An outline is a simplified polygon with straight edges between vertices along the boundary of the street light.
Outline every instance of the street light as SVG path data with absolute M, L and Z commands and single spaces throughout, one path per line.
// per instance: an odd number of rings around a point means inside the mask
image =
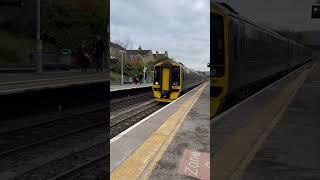
M 147 69 L 145 60 L 143 59 L 145 58 L 142 58 L 143 62 L 143 67 L 144 65 L 143 70 L 143 82 L 146 83 L 146 73 Z
M 37 72 L 42 72 L 42 55 L 41 57 L 42 46 L 40 34 L 40 26 L 41 24 L 40 19 L 41 21 L 40 16 L 41 16 L 40 11 L 41 7 L 40 0 L 37 0 L 36 9 L 37 13 L 36 14 L 36 35 L 37 45 L 37 49 L 39 56 L 37 60 Z
M 127 53 L 123 50 L 118 51 L 121 53 L 121 84 L 124 84 L 123 68 L 123 64 L 124 58 L 123 54 L 125 53 Z

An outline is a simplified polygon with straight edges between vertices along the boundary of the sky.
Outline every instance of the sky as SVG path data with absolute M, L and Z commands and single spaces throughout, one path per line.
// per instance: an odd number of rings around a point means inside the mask
M 110 0 L 110 34 L 112 42 L 130 39 L 133 43 L 133 49 L 137 49 L 141 45 L 142 49 L 151 49 L 154 54 L 157 50 L 160 53 L 164 53 L 164 51 L 168 51 L 169 57 L 173 58 L 177 61 L 182 63 L 187 67 L 195 70 L 208 71 L 207 65 L 210 60 L 210 0 L 152 0 Z
M 320 30 L 320 19 L 311 19 L 311 9 L 312 5 L 320 5 L 320 3 L 317 3 L 317 0 L 217 0 L 220 2 L 225 2 L 230 5 L 243 16 L 247 17 L 252 20 L 256 22 L 261 22 L 266 23 L 271 25 L 275 28 L 296 30 L 299 31 Z

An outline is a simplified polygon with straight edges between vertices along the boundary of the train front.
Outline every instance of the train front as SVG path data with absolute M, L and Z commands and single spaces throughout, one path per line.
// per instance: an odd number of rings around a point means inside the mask
M 181 65 L 172 61 L 165 61 L 159 63 L 155 65 L 154 70 L 154 79 L 152 87 L 156 101 L 163 102 L 171 102 L 179 97 L 180 94 L 182 89 L 182 78 Z

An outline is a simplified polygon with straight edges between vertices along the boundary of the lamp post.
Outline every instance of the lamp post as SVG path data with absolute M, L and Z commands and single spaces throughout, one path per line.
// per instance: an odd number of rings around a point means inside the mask
M 143 82 L 146 83 L 146 71 L 147 69 L 145 60 L 142 58 L 143 62 Z
M 147 67 L 145 65 L 143 71 L 144 74 L 143 75 L 144 83 L 146 83 L 146 75 Z
M 127 53 L 123 50 L 120 50 L 121 56 L 121 84 L 124 84 L 123 67 L 124 65 L 124 55 L 122 54 Z
M 42 54 L 41 56 L 42 48 L 42 44 L 40 34 L 41 21 L 40 17 L 41 16 L 40 11 L 41 7 L 40 0 L 37 0 L 36 3 L 36 32 L 37 48 L 37 52 L 39 56 L 37 60 L 37 71 L 38 73 L 42 72 Z

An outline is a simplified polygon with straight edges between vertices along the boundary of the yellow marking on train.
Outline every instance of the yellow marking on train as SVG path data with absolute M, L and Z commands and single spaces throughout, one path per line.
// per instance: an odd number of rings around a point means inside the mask
M 168 68 L 163 68 L 162 71 L 162 90 L 169 90 L 169 77 L 170 69 Z
M 224 100 L 224 99 L 228 93 L 229 87 L 229 59 L 229 17 L 223 13 L 223 11 L 214 4 L 212 5 L 211 6 L 211 13 L 216 14 L 222 16 L 223 19 L 224 37 L 224 76 L 219 78 L 211 78 L 211 86 L 214 87 L 221 87 L 223 88 L 221 93 L 218 97 L 210 98 L 210 118 L 212 118 L 217 115 L 222 108 Z
M 220 98 L 211 97 L 210 99 L 211 103 L 210 110 L 210 118 L 211 118 L 215 117 L 220 110 L 221 110 L 222 106 L 223 103 L 222 103 Z
M 282 89 L 273 99 L 269 105 L 261 110 L 256 112 L 250 117 L 252 122 L 249 125 L 238 130 L 234 136 L 214 155 L 214 166 L 213 179 L 225 180 L 226 179 L 232 179 L 234 180 L 241 179 L 242 174 L 250 162 L 254 157 L 256 153 L 260 148 L 262 144 L 271 132 L 274 127 L 279 120 L 281 115 L 288 105 L 311 71 L 309 69 L 308 71 L 304 71 L 294 80 L 289 83 L 287 87 Z
M 111 180 L 117 180 L 140 179 L 148 179 L 154 169 L 166 150 L 173 138 L 183 122 L 185 118 L 195 102 L 200 96 L 208 83 L 204 83 L 202 87 L 179 108 L 174 114 L 170 116 L 162 126 L 149 137 L 146 141 L 111 174 Z

